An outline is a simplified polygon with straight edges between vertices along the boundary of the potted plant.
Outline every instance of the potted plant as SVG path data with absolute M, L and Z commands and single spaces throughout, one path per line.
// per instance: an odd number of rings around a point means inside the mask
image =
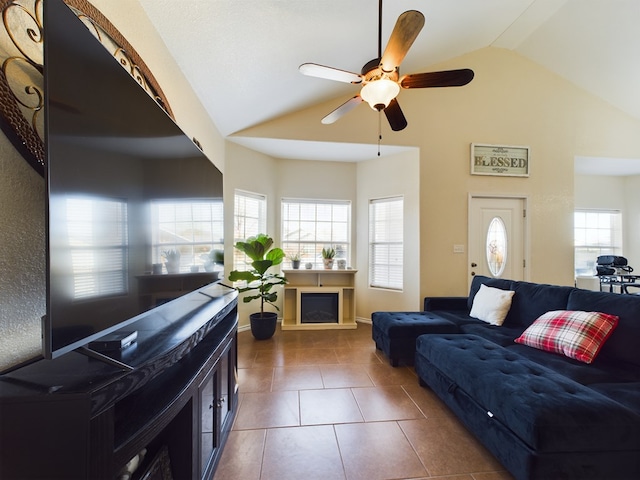
M 293 269 L 300 269 L 301 257 L 299 253 L 295 253 L 288 255 L 289 258 Z
M 322 250 L 322 254 L 324 266 L 325 269 L 331 269 L 333 268 L 334 258 L 336 254 L 335 249 L 331 247 L 327 248 L 323 248 Z
M 170 248 L 170 249 L 162 251 L 161 255 L 166 259 L 165 264 L 168 274 L 174 274 L 179 273 L 180 267 L 180 251 L 176 248 Z
M 286 255 L 281 248 L 273 247 L 273 239 L 265 234 L 259 234 L 254 237 L 250 237 L 243 242 L 237 242 L 235 247 L 249 257 L 252 269 L 245 271 L 232 270 L 228 277 L 231 282 L 246 281 L 246 286 L 236 288 L 240 292 L 253 292 L 243 297 L 243 303 L 248 303 L 254 300 L 260 300 L 260 312 L 250 314 L 251 331 L 254 337 L 259 340 L 271 338 L 275 331 L 277 320 L 277 312 L 264 312 L 265 303 L 272 305 L 276 310 L 280 310 L 275 303 L 277 299 L 277 292 L 273 288 L 287 283 L 287 279 L 278 273 L 268 272 L 271 267 L 281 264 Z

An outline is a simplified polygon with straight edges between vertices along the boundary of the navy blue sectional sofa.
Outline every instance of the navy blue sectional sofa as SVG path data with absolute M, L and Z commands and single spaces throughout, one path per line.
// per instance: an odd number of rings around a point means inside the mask
M 640 296 L 588 291 L 570 287 L 546 285 L 476 276 L 467 297 L 426 298 L 424 312 L 376 312 L 372 317 L 374 339 L 378 348 L 393 356 L 392 363 L 399 364 L 412 355 L 421 385 L 429 387 L 442 399 L 467 427 L 517 479 L 640 479 Z M 601 312 L 618 316 L 618 323 L 591 364 L 564 356 L 517 343 L 515 339 L 542 314 L 555 310 Z M 514 292 L 509 310 L 502 326 L 494 326 L 468 315 L 481 284 Z M 409 350 L 399 355 L 400 345 Z

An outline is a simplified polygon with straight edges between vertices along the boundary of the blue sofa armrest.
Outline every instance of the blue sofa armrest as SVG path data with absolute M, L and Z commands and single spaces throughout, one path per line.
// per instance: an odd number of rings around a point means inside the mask
M 446 310 L 447 311 L 458 311 L 465 312 L 468 310 L 467 305 L 467 297 L 424 297 L 424 311 Z

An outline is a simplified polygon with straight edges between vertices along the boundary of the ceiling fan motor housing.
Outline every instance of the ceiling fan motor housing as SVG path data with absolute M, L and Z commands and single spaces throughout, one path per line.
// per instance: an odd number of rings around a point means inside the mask
M 386 72 L 382 70 L 380 62 L 381 62 L 381 58 L 375 58 L 366 63 L 362 68 L 361 73 L 364 78 L 365 83 L 383 78 L 387 78 L 390 80 L 397 82 L 399 77 L 399 69 L 397 68 L 390 72 Z

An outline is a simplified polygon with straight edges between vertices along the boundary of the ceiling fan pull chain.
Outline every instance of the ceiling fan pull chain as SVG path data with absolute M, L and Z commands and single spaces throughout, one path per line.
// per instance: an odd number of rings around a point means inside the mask
M 377 156 L 380 157 L 381 155 L 381 142 L 382 138 L 381 131 L 381 111 L 379 111 L 378 114 L 378 151 Z

